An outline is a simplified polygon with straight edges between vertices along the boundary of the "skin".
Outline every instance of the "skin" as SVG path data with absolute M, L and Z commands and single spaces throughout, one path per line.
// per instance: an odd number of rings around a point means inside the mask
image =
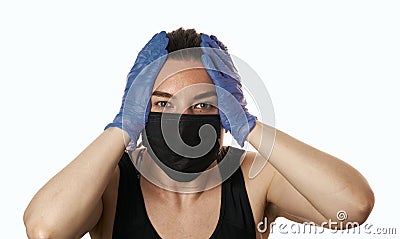
M 297 222 L 311 221 L 321 225 L 329 220 L 337 221 L 336 214 L 340 209 L 348 213 L 347 221 L 363 223 L 371 212 L 374 202 L 374 195 L 365 178 L 354 168 L 337 158 L 312 147 L 276 129 L 274 146 L 270 155 L 268 147 L 270 138 L 261 136 L 270 134 L 274 129 L 258 121 L 246 139 L 257 149 L 257 152 L 247 152 L 241 166 L 244 176 L 246 188 L 256 226 L 266 216 L 270 224 L 278 217 L 284 217 Z M 111 238 L 115 212 L 119 180 L 119 172 L 118 163 L 130 138 L 125 132 L 117 128 L 108 128 L 69 164 L 43 186 L 32 199 L 24 214 L 24 220 L 29 238 L 78 238 L 90 231 L 91 238 Z M 217 225 L 221 196 L 221 186 L 197 193 L 179 193 L 166 190 L 155 185 L 142 176 L 140 182 L 145 201 L 147 213 L 154 227 L 162 238 L 209 238 Z M 154 91 L 161 92 L 153 95 L 151 111 L 192 114 L 217 114 L 219 109 L 207 103 L 216 101 L 211 95 L 208 99 L 193 100 L 194 93 L 176 93 L 195 84 L 209 84 L 203 90 L 208 91 L 212 88 L 212 82 L 205 69 L 195 69 L 187 70 L 171 76 L 171 72 L 188 67 L 201 66 L 200 62 L 184 62 L 169 59 L 163 67 L 155 82 Z M 256 177 L 251 179 L 247 176 L 255 158 L 268 161 L 266 165 Z M 174 186 L 174 182 L 162 176 L 163 171 L 156 171 L 164 183 Z M 256 238 L 268 238 L 269 230 L 265 234 L 258 233 Z M 145 152 L 143 162 L 151 162 L 149 155 Z M 160 81 L 168 76 L 168 80 Z M 136 151 L 131 155 L 135 158 Z

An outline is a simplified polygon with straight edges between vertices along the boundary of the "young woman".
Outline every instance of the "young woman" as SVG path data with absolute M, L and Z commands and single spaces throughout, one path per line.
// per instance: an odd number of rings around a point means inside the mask
M 120 111 L 111 124 L 78 156 L 38 191 L 25 211 L 24 220 L 29 238 L 78 238 L 89 232 L 92 238 L 268 238 L 269 230 L 257 230 L 257 224 L 266 220 L 270 223 L 280 216 L 298 222 L 310 222 L 327 227 L 327 222 L 352 222 L 363 223 L 371 212 L 374 202 L 374 195 L 365 178 L 355 169 L 339 159 L 318 150 L 270 126 L 264 124 L 248 112 L 238 75 L 224 45 L 215 37 L 196 33 L 193 29 L 187 30 L 179 29 L 167 34 L 163 32 L 155 35 L 142 50 L 129 74 Z M 240 145 L 247 141 L 256 148 L 257 152 L 247 152 L 237 148 L 222 146 L 223 135 L 227 130 Z M 247 176 L 254 160 L 269 161 L 253 179 Z M 172 53 L 196 47 L 193 54 L 173 56 Z M 338 218 L 337 213 L 341 211 L 347 212 L 347 218 Z M 137 141 L 141 134 L 144 147 L 137 147 Z M 198 144 L 207 148 L 207 152 L 200 154 Z

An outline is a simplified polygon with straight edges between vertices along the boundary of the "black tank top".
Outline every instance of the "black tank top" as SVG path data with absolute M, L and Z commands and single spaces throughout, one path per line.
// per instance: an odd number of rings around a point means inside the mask
M 120 175 L 117 204 L 113 230 L 113 239 L 123 239 L 127 238 L 132 239 L 161 239 L 152 225 L 147 214 L 136 168 L 133 164 L 128 154 L 124 153 L 119 163 Z M 255 225 L 251 208 L 246 190 L 242 172 L 240 165 L 240 158 L 244 151 L 236 148 L 230 147 L 223 161 L 228 160 L 234 160 L 236 165 L 240 167 L 226 180 L 222 183 L 220 216 L 216 227 L 210 239 L 252 239 L 256 238 Z

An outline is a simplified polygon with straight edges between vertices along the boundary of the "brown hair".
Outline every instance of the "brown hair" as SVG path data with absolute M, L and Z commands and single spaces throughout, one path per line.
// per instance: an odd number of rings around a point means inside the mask
M 201 33 L 197 33 L 195 29 L 183 29 L 182 27 L 178 29 L 171 32 L 167 33 L 167 37 L 169 38 L 169 42 L 167 47 L 168 53 L 179 51 L 179 54 L 170 54 L 169 57 L 175 59 L 190 60 L 188 59 L 200 60 L 202 53 L 201 49 L 196 47 L 200 47 L 201 41 Z M 190 50 L 190 48 L 196 48 Z M 188 50 L 183 50 L 187 48 Z

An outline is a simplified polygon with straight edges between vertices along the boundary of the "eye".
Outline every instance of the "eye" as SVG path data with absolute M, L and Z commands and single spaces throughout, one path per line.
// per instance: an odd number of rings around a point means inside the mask
M 218 112 L 218 108 L 211 103 L 198 103 L 191 106 L 193 113 L 204 114 L 216 114 Z
M 212 107 L 212 105 L 207 103 L 199 103 L 193 106 L 195 107 L 193 108 L 198 109 L 206 109 Z
M 160 101 L 156 103 L 157 106 L 162 107 L 171 107 L 171 103 L 170 103 L 166 101 Z

